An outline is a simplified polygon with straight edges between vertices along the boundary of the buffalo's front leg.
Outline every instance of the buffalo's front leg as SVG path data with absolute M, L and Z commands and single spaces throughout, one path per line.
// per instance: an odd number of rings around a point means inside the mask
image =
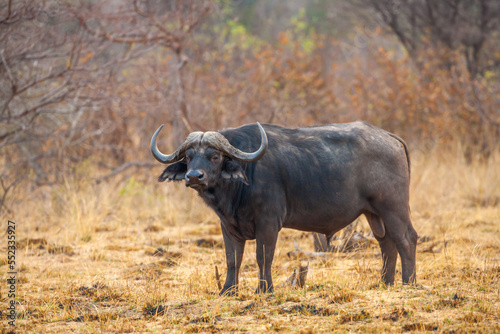
M 264 228 L 256 230 L 256 240 L 257 248 L 256 252 L 259 269 L 259 285 L 255 293 L 259 293 L 274 292 L 271 269 L 274 256 L 275 248 L 279 231 L 270 224 Z
M 239 277 L 239 272 L 242 261 L 243 253 L 244 252 L 245 240 L 240 239 L 235 237 L 229 233 L 222 223 L 222 230 L 225 248 L 226 255 L 227 271 L 226 278 L 224 286 L 218 295 L 222 295 L 226 294 L 231 295 L 236 294 Z

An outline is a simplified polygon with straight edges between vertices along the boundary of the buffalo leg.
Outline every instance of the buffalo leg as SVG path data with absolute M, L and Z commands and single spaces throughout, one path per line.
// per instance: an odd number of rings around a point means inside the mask
M 395 245 L 401 258 L 402 268 L 402 274 L 403 284 L 414 283 L 416 282 L 416 245 L 418 236 L 412 225 L 409 217 L 409 213 L 399 214 L 393 213 L 389 213 L 382 216 L 387 232 L 386 237 L 390 237 Z
M 407 231 L 403 234 L 403 239 L 396 243 L 397 248 L 399 253 L 401 257 L 402 267 L 402 278 L 404 284 L 412 283 L 416 283 L 416 247 L 418 236 L 416 232 L 410 224 Z
M 225 249 L 226 255 L 227 271 L 225 283 L 223 288 L 218 295 L 222 295 L 226 294 L 231 295 L 236 294 L 239 277 L 239 273 L 242 261 L 245 243 L 245 240 L 240 240 L 232 236 L 226 229 L 222 224 L 222 229 Z
M 272 274 L 271 269 L 278 235 L 278 231 L 276 231 L 271 228 L 272 224 L 268 224 L 266 229 L 256 230 L 256 240 L 257 248 L 256 252 L 259 269 L 259 285 L 255 293 L 260 293 L 273 292 L 274 290 L 272 279 Z
M 382 281 L 387 285 L 394 285 L 396 265 L 398 253 L 396 245 L 387 235 L 383 238 L 375 237 L 379 243 L 381 250 L 383 265 L 382 264 L 381 275 Z
M 392 239 L 385 233 L 384 223 L 378 215 L 371 213 L 365 213 L 365 215 L 373 232 L 374 236 L 378 242 L 381 250 L 382 260 L 381 278 L 385 285 L 393 285 L 395 278 L 395 274 L 398 251 L 396 245 Z

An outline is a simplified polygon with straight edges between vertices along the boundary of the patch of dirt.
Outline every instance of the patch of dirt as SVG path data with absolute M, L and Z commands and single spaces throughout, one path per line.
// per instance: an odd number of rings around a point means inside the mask
M 403 318 L 407 318 L 409 315 L 410 314 L 406 309 L 402 308 L 395 308 L 394 311 L 388 314 L 385 314 L 380 317 L 384 320 L 390 320 L 394 322 L 398 321 Z
M 136 280 L 143 279 L 154 279 L 160 277 L 163 272 L 163 269 L 171 267 L 178 265 L 178 262 L 171 258 L 167 258 L 152 263 L 146 264 L 141 263 L 141 264 L 132 267 L 128 269 L 129 272 L 133 277 L 134 275 Z
M 88 314 L 84 315 L 81 315 L 75 318 L 70 320 L 70 321 L 79 322 L 98 321 L 99 321 L 99 316 L 94 314 Z
M 498 196 L 491 196 L 485 197 L 470 195 L 472 196 L 468 196 L 465 198 L 469 201 L 469 205 L 472 207 L 484 207 L 482 208 L 489 207 L 495 207 L 499 205 L 500 203 L 500 197 Z
M 467 298 L 457 295 L 459 294 L 454 294 L 454 296 L 450 298 L 448 298 L 442 299 L 437 302 L 437 307 L 449 307 L 456 308 L 463 305 L 466 299 Z
M 495 225 L 491 222 L 489 222 L 482 220 L 474 220 L 473 222 L 469 223 L 464 227 L 468 228 L 472 228 L 480 226 L 490 226 Z
M 433 324 L 426 324 L 418 322 L 419 323 L 415 323 L 404 325 L 403 328 L 404 331 L 436 331 L 438 330 L 438 326 Z
M 102 283 L 96 283 L 89 287 L 87 286 L 80 286 L 73 291 L 80 296 L 85 297 L 91 298 L 93 302 L 101 303 L 104 302 L 102 306 L 106 306 L 107 302 L 120 299 L 123 295 L 123 292 L 117 291 Z M 73 301 L 68 305 L 73 305 Z
M 220 322 L 221 318 L 220 315 L 208 316 L 210 315 L 205 315 L 203 316 L 194 318 L 194 319 L 189 322 L 192 323 L 211 323 L 216 324 L 219 320 Z
M 16 244 L 16 248 L 21 249 L 29 248 L 33 248 L 44 249 L 45 247 L 48 243 L 46 239 L 44 238 L 36 238 L 32 239 L 28 238 L 26 238 L 19 240 Z
M 485 250 L 499 251 L 500 249 L 500 245 L 494 244 L 484 244 L 486 245 L 482 245 L 481 248 Z
M 157 245 L 167 246 L 171 245 L 175 243 L 172 239 L 167 237 L 162 237 L 164 238 L 156 239 L 152 239 L 154 240 L 154 244 Z
M 315 305 L 302 304 L 298 304 L 292 303 L 295 305 L 286 305 L 281 307 L 278 311 L 281 314 L 297 314 L 309 316 L 315 315 L 324 316 L 328 316 L 336 314 L 334 311 L 328 308 L 313 306 Z
M 105 250 L 116 251 L 138 251 L 142 249 L 141 247 L 131 246 L 124 246 L 113 244 L 112 245 L 108 245 L 104 247 Z
M 474 323 L 474 324 L 482 322 L 484 318 L 484 315 L 479 312 L 475 312 L 471 311 L 467 313 L 462 317 L 460 319 L 461 321 L 469 323 Z
M 94 296 L 97 291 L 103 289 L 108 289 L 108 287 L 104 284 L 100 283 L 96 283 L 91 286 L 92 287 L 81 286 L 76 289 L 76 292 L 83 296 Z
M 353 301 L 354 298 L 359 297 L 359 294 L 351 290 L 340 290 L 342 291 L 338 291 L 332 296 L 328 296 L 329 300 L 329 302 L 333 304 L 333 303 L 337 304 L 346 303 Z
M 96 226 L 94 229 L 95 232 L 98 233 L 105 232 L 109 232 L 113 230 L 111 229 L 107 226 L 105 225 L 101 225 L 103 226 Z
M 148 304 L 143 308 L 142 313 L 145 317 L 150 316 L 163 316 L 163 315 L 171 317 L 185 316 L 187 314 L 199 314 L 202 312 L 197 310 L 196 303 L 197 302 L 191 301 L 174 300 L 159 304 Z
M 168 258 L 164 260 L 160 260 L 154 263 L 158 267 L 172 267 L 178 265 L 178 261 L 175 261 L 175 260 L 171 258 Z
M 144 230 L 144 232 L 159 232 L 165 229 L 161 226 L 153 224 L 154 225 L 148 225 Z
M 165 313 L 166 309 L 163 305 L 158 305 L 154 306 L 146 306 L 143 311 L 145 315 L 151 315 L 153 316 L 162 315 Z
M 213 238 L 203 238 L 199 239 L 198 239 L 194 242 L 198 247 L 211 248 L 223 248 L 223 244 L 221 240 L 217 240 Z
M 253 313 L 257 306 L 255 302 L 250 302 L 249 304 L 243 307 L 239 313 L 241 315 L 247 314 L 248 313 Z
M 349 313 L 341 315 L 339 320 L 342 324 L 350 322 L 366 320 L 367 319 L 371 317 L 370 313 L 363 310 L 361 312 L 357 313 Z
M 71 246 L 67 246 L 54 244 L 50 244 L 47 246 L 47 250 L 49 254 L 55 254 L 53 255 L 60 254 L 64 254 L 70 256 L 72 256 L 76 254 Z
M 174 260 L 179 258 L 183 255 L 181 254 L 183 253 L 177 252 L 168 251 L 160 247 L 160 248 L 145 249 L 145 254 L 147 255 L 159 257 L 164 257 L 169 258 Z
M 212 325 L 191 324 L 187 326 L 184 329 L 186 333 L 217 333 L 221 332 L 222 328 L 218 326 Z

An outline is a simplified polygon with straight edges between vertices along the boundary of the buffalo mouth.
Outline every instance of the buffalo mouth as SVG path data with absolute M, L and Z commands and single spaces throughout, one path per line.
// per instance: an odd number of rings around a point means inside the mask
M 207 185 L 205 183 L 199 182 L 186 182 L 186 187 L 190 187 L 191 188 L 199 191 L 207 188 Z

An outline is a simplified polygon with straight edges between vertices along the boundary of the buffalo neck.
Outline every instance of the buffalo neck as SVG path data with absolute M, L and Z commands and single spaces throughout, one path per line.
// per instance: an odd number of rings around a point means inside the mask
M 240 182 L 235 182 L 223 180 L 216 185 L 203 191 L 199 191 L 199 195 L 209 207 L 213 209 L 220 218 L 224 217 L 229 223 L 235 222 L 236 210 L 239 206 L 243 190 L 244 184 Z

